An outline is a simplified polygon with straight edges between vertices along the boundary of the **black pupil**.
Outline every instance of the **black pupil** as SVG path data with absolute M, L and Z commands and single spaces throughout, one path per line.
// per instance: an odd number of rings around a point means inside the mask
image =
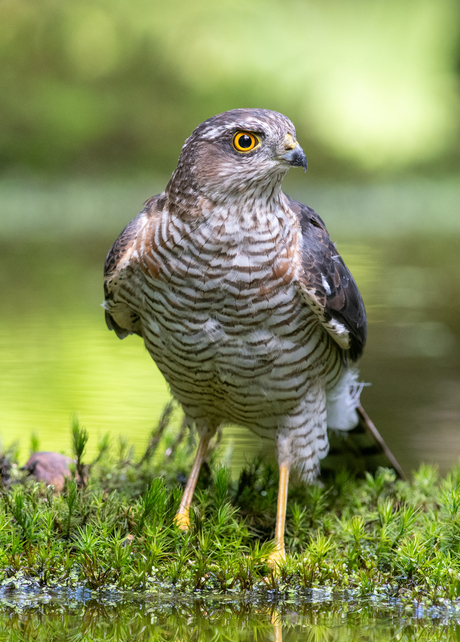
M 250 136 L 246 135 L 241 135 L 238 140 L 238 143 L 241 148 L 246 149 L 251 147 L 253 143 L 252 139 Z

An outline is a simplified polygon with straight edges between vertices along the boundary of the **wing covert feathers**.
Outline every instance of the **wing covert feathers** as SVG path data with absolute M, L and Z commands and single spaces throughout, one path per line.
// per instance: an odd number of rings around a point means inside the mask
M 351 274 L 330 238 L 322 219 L 308 206 L 289 198 L 290 206 L 299 218 L 302 236 L 302 266 L 303 270 L 301 292 L 310 308 L 316 312 L 323 326 L 352 361 L 356 361 L 361 355 L 366 341 L 366 314 L 364 304 L 356 284 Z

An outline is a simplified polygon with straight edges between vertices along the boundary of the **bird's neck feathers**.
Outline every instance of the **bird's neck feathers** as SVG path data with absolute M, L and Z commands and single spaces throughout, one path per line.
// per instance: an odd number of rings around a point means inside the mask
M 225 211 L 230 215 L 234 214 L 239 218 L 243 212 L 252 212 L 256 211 L 270 213 L 284 209 L 286 199 L 281 190 L 281 182 L 287 170 L 277 167 L 267 172 L 262 176 L 248 172 L 239 175 L 234 172 L 230 175 L 224 172 L 211 175 L 197 177 L 195 171 L 186 170 L 180 162 L 166 187 L 165 194 L 169 211 L 175 215 L 188 220 L 205 217 L 216 210 Z

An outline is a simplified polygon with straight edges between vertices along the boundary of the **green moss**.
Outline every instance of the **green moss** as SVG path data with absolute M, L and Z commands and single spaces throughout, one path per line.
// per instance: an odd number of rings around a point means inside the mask
M 434 467 L 421 466 L 409 482 L 398 481 L 392 470 L 380 469 L 376 475 L 356 480 L 347 471 L 339 471 L 332 482 L 313 486 L 294 485 L 290 488 L 286 538 L 288 557 L 285 564 L 274 573 L 265 562 L 272 548 L 277 496 L 277 470 L 257 460 L 241 472 L 239 479 L 233 482 L 227 469 L 219 464 L 219 451 L 214 449 L 202 470 L 194 500 L 191 532 L 184 534 L 172 524 L 194 450 L 182 430 L 180 440 L 168 430 L 166 418 L 153 434 L 145 456 L 134 462 L 129 446 L 123 443 L 113 455 L 108 436 L 100 441 L 100 452 L 94 463 L 84 466 L 82 459 L 86 434 L 74 421 L 72 437 L 78 463 L 62 494 L 56 497 L 51 488 L 35 482 L 13 465 L 1 489 L 0 524 L 0 583 L 3 589 L 36 587 L 123 591 L 148 593 L 185 593 L 254 594 L 301 595 L 316 587 L 332 591 L 351 591 L 355 595 L 373 595 L 429 605 L 455 601 L 460 595 L 460 466 L 443 479 L 439 478 Z M 14 454 L 5 455 L 2 470 L 14 463 Z

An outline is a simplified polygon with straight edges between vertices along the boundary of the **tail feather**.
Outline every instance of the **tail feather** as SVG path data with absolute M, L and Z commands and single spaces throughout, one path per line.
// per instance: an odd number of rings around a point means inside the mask
M 327 477 L 342 468 L 348 469 L 359 475 L 366 471 L 375 472 L 378 467 L 384 467 L 393 468 L 400 479 L 405 479 L 404 472 L 373 423 L 364 410 L 362 406 L 358 406 L 356 410 L 359 421 L 358 425 L 354 428 L 345 432 L 329 431 L 329 437 L 330 449 L 327 457 L 321 462 L 321 475 Z

